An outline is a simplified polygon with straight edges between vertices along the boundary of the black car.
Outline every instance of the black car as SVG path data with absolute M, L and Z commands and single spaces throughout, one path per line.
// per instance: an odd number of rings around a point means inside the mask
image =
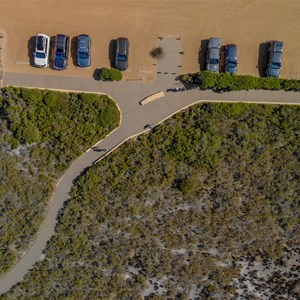
M 57 34 L 59 35 L 56 35 L 55 44 L 54 63 L 53 67 L 58 70 L 62 70 L 66 69 L 68 64 L 69 44 L 69 36 L 61 34 Z
M 115 68 L 121 71 L 123 71 L 127 70 L 128 66 L 128 62 L 129 46 L 129 42 L 127 38 L 118 38 L 116 42 L 115 61 Z
M 280 71 L 282 64 L 282 56 L 283 42 L 281 41 L 271 41 L 269 45 L 269 59 L 267 71 L 267 76 L 272 77 L 279 77 L 280 75 Z
M 236 45 L 232 44 L 225 47 L 225 72 L 230 72 L 228 73 L 235 74 L 237 71 L 238 60 L 237 57 L 237 49 Z

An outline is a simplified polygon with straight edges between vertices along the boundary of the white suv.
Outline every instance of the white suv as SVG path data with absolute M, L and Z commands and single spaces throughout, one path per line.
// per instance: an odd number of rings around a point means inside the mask
M 45 34 L 38 34 L 36 38 L 36 43 L 34 57 L 34 65 L 41 68 L 49 66 L 48 65 L 49 58 L 50 42 L 50 37 Z

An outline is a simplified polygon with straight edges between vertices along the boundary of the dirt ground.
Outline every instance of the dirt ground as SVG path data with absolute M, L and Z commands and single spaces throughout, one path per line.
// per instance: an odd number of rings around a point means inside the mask
M 284 48 L 282 77 L 300 79 L 300 71 L 298 53 L 300 46 L 299 34 L 300 30 L 300 0 L 294 0 L 144 0 L 8 0 L 0 0 L 0 31 L 4 36 L 5 41 L 3 45 L 4 57 L 1 62 L 5 71 L 47 74 L 62 76 L 91 77 L 97 67 L 110 66 L 110 54 L 112 50 L 113 40 L 119 37 L 127 37 L 130 42 L 130 49 L 129 70 L 124 74 L 126 79 L 147 81 L 155 79 L 156 71 L 156 61 L 149 56 L 149 51 L 158 44 L 158 36 L 174 36 L 182 39 L 183 51 L 182 72 L 193 72 L 203 68 L 208 37 L 221 37 L 223 45 L 234 43 L 238 46 L 239 66 L 238 73 L 256 75 L 263 72 L 267 50 L 267 41 L 274 40 L 284 40 Z M 34 36 L 38 33 L 45 33 L 54 38 L 57 33 L 69 34 L 73 45 L 77 35 L 83 33 L 91 35 L 92 41 L 92 66 L 87 69 L 76 68 L 74 53 L 70 58 L 68 69 L 60 72 L 50 68 L 44 69 L 37 69 L 30 65 L 34 44 Z

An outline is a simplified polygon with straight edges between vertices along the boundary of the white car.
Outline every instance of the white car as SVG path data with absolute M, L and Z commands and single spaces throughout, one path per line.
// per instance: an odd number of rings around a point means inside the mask
M 41 68 L 49 66 L 48 65 L 49 59 L 50 41 L 50 37 L 45 34 L 43 34 L 39 33 L 36 38 L 35 52 L 34 55 L 34 65 Z

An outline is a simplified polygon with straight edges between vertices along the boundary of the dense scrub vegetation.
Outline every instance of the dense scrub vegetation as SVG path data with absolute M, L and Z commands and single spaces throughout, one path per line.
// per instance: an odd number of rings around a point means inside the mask
M 119 120 L 119 112 L 115 103 L 106 96 L 100 96 L 92 94 L 71 94 L 33 89 L 15 88 L 9 87 L 1 90 L 0 105 L 0 214 L 1 221 L 0 228 L 0 273 L 4 272 L 9 269 L 16 260 L 27 248 L 42 222 L 44 213 L 54 182 L 69 165 L 71 161 L 81 154 L 85 150 L 118 126 Z
M 60 215 L 56 233 L 45 252 L 45 259 L 37 263 L 33 271 L 27 274 L 22 282 L 12 289 L 3 299 L 141 299 L 141 295 L 148 299 L 229 299 L 234 295 L 236 287 L 234 278 L 239 278 L 241 266 L 236 262 L 257 257 L 277 263 L 286 249 L 299 245 L 300 235 L 299 221 L 300 213 L 299 194 L 300 162 L 300 107 L 284 106 L 265 106 L 242 104 L 204 104 L 178 114 L 147 134 L 126 143 L 79 178 L 72 192 L 72 199 L 65 204 L 64 210 Z M 275 295 L 270 294 L 270 300 L 281 296 L 278 288 Z
M 118 81 L 122 80 L 122 74 L 118 69 L 112 68 L 102 67 L 104 68 L 101 68 L 96 76 L 96 79 L 99 79 L 103 81 Z
M 235 75 L 228 73 L 215 73 L 207 71 L 203 71 L 201 72 L 185 74 L 181 76 L 181 80 L 185 83 L 190 84 L 195 84 L 199 85 L 202 90 L 211 89 L 217 91 L 229 91 L 252 90 L 275 90 L 296 91 L 300 91 L 300 80 L 286 79 L 275 78 L 267 77 L 256 77 L 248 75 Z

